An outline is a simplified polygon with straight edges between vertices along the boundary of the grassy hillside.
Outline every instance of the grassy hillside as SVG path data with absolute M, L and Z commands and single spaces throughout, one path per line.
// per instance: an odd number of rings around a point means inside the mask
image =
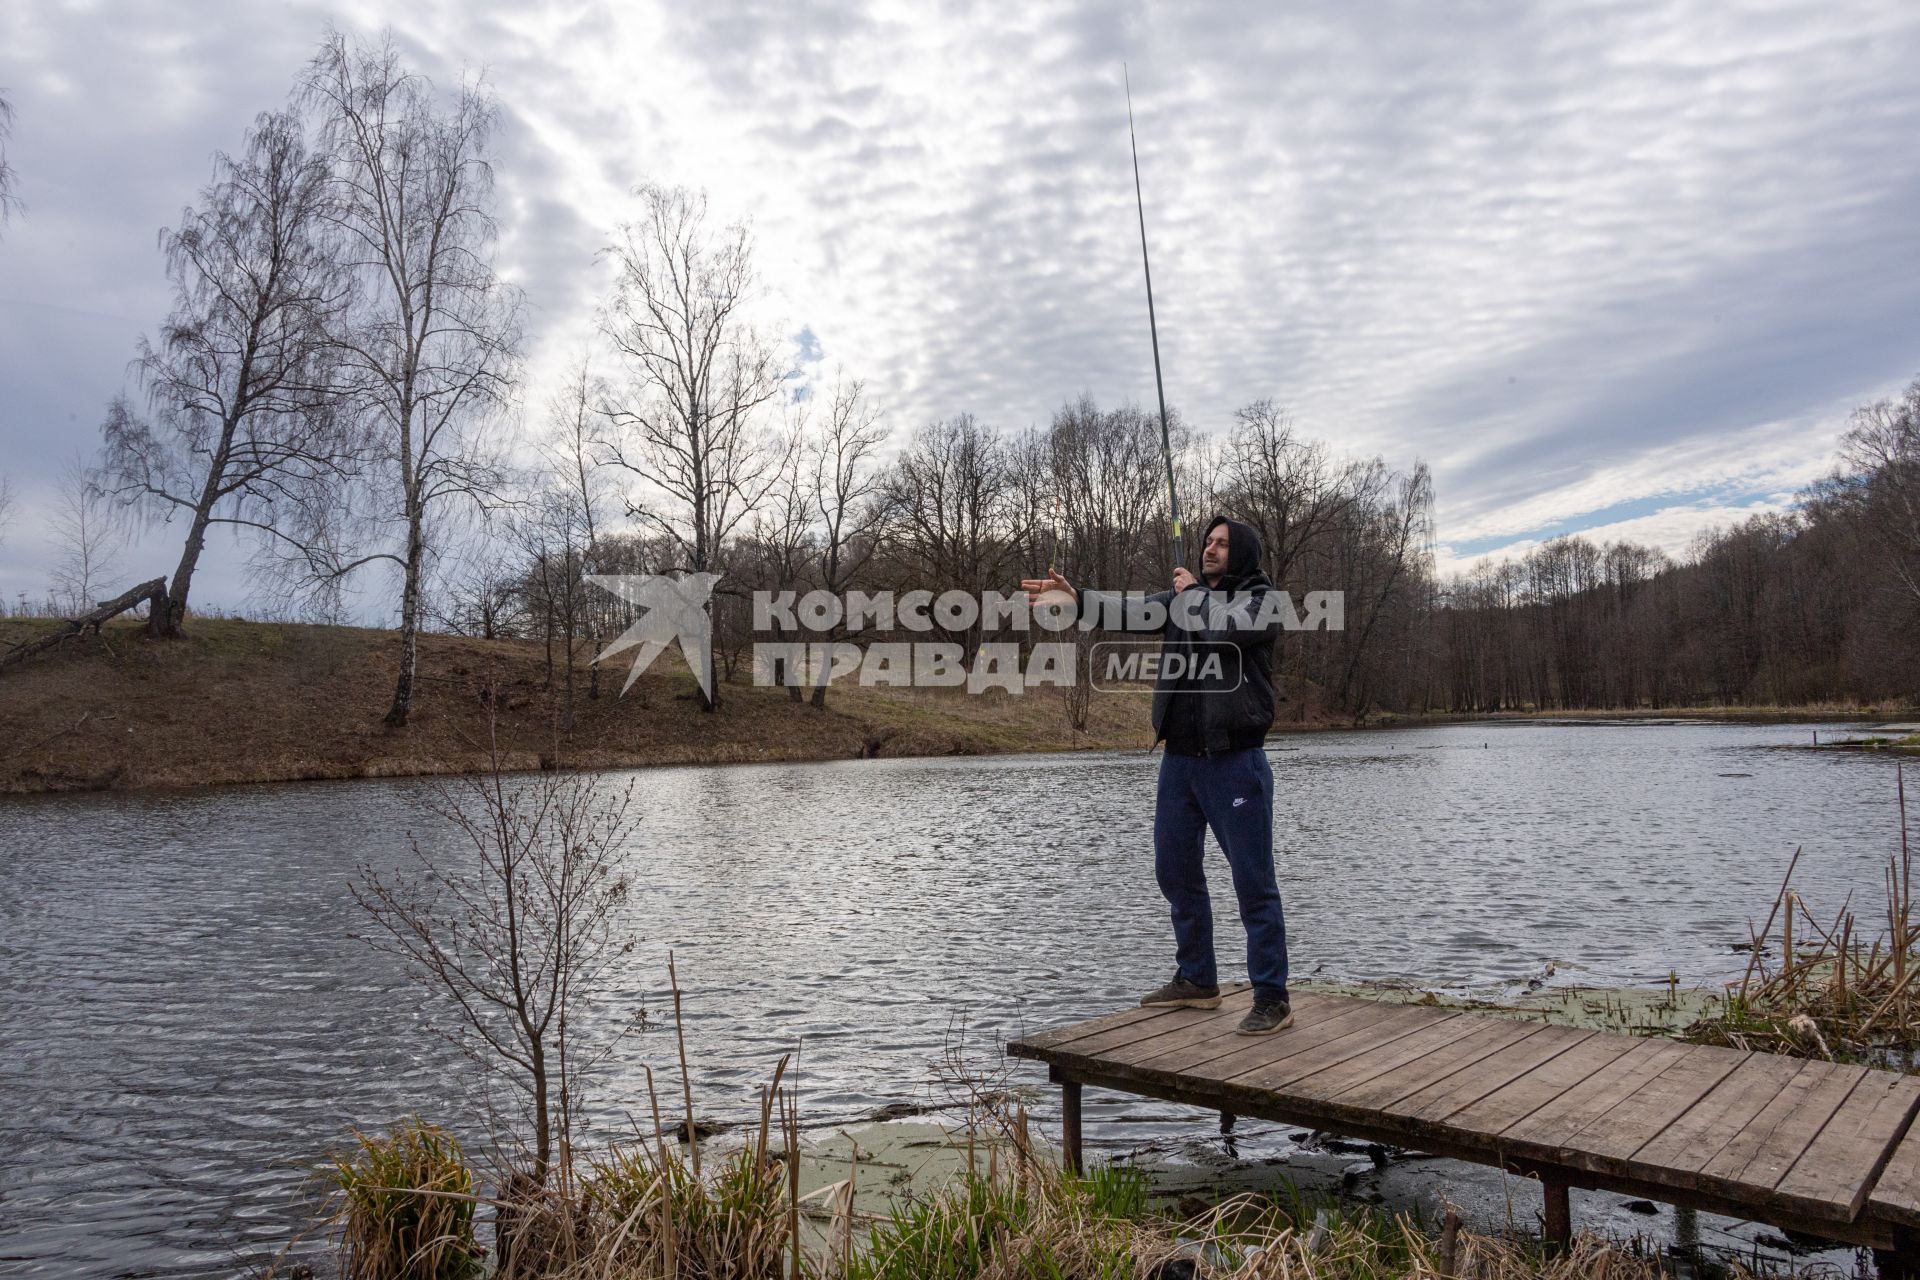
M 589 699 L 584 655 L 576 675 L 575 725 L 560 729 L 560 673 L 548 689 L 542 647 L 536 643 L 423 635 L 413 722 L 403 731 L 383 728 L 399 649 L 394 633 L 367 629 L 195 618 L 184 641 L 151 641 L 128 619 L 0 672 L 0 793 L 406 775 L 471 771 L 486 761 L 488 683 L 500 690 L 499 738 L 508 767 L 530 769 L 553 763 L 602 766 L 793 760 L 1149 746 L 1145 694 L 1094 694 L 1088 733 L 1072 733 L 1057 689 L 1024 695 L 833 686 L 824 712 L 790 702 L 785 689 L 727 684 L 718 713 L 702 713 L 692 677 L 674 654 L 663 655 L 624 698 L 616 696 L 627 667 L 623 656 L 602 677 L 600 698 Z M 0 619 L 0 647 L 36 637 L 53 625 L 44 619 Z

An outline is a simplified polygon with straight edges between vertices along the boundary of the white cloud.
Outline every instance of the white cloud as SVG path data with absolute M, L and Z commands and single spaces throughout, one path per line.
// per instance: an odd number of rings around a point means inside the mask
M 1131 63 L 1170 398 L 1200 427 L 1220 427 L 1237 404 L 1272 395 L 1336 448 L 1434 464 L 1442 542 L 1460 544 L 1539 530 L 1664 495 L 1683 519 L 1693 494 L 1773 492 L 1821 472 L 1847 409 L 1920 371 L 1920 221 L 1920 80 L 1920 12 L 1898 2 L 1713 8 L 1647 3 L 1472 9 L 1410 6 L 1382 16 L 1334 3 L 1271 9 L 1147 5 L 680 4 L 575 0 L 532 8 L 503 0 L 235 9 L 245 20 L 214 24 L 183 0 L 99 43 L 97 18 L 33 4 L 0 15 L 0 48 L 27 50 L 39 80 L 71 83 L 59 106 L 18 76 L 15 160 L 32 215 L 0 238 L 0 334 L 24 344 L 0 355 L 0 378 L 31 404 L 104 404 L 120 362 L 51 348 L 12 299 L 65 300 L 151 326 L 165 309 L 151 236 L 204 177 L 206 155 L 282 94 L 328 17 L 362 32 L 390 21 L 420 67 L 444 82 L 484 65 L 508 112 L 499 167 L 505 263 L 534 303 L 534 375 L 547 379 L 580 348 L 601 276 L 591 260 L 641 179 L 706 186 L 718 213 L 750 217 L 782 331 L 811 326 L 829 362 L 864 377 L 900 427 L 965 410 L 1020 427 L 1086 388 L 1106 400 L 1153 396 L 1119 63 Z M 0 408 L 6 470 L 48 474 L 35 425 Z
M 1601 546 L 1621 541 L 1657 548 L 1676 560 L 1685 558 L 1690 544 L 1704 531 L 1729 528 L 1755 516 L 1786 512 L 1794 506 L 1795 494 L 1781 491 L 1749 502 L 1731 504 L 1709 499 L 1671 505 L 1643 516 L 1586 526 L 1578 529 L 1578 536 Z M 1442 578 L 1458 573 L 1469 573 L 1482 564 L 1520 559 L 1548 539 L 1522 538 L 1474 555 L 1460 555 L 1443 546 L 1436 553 L 1436 570 Z

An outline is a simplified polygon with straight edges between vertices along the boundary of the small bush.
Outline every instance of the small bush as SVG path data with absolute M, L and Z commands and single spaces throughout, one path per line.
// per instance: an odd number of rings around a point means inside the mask
M 335 1156 L 321 1176 L 336 1192 L 340 1203 L 331 1220 L 341 1236 L 342 1274 L 355 1280 L 459 1280 L 475 1273 L 483 1253 L 474 1236 L 475 1178 L 455 1137 L 417 1119 L 399 1126 L 383 1138 L 356 1133 L 356 1149 Z

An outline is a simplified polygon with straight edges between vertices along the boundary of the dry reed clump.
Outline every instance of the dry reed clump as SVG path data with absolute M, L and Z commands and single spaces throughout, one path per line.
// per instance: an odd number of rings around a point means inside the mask
M 363 1138 L 354 1176 L 339 1178 L 342 1274 L 360 1280 L 406 1280 L 475 1275 L 484 1252 L 473 1240 L 473 1209 L 483 1203 L 495 1209 L 497 1280 L 1078 1280 L 1570 1280 L 1652 1280 L 1667 1273 L 1657 1262 L 1584 1236 L 1562 1255 L 1462 1230 L 1454 1217 L 1436 1238 L 1411 1218 L 1365 1211 L 1343 1216 L 1264 1196 L 1242 1195 L 1196 1217 L 1177 1219 L 1153 1211 L 1145 1171 L 1112 1164 L 1079 1176 L 1064 1170 L 1031 1138 L 1024 1108 L 991 1093 L 992 1105 L 969 1121 L 982 1127 L 976 1164 L 924 1199 L 907 1199 L 876 1220 L 854 1212 L 851 1180 L 823 1189 L 831 1208 L 815 1241 L 802 1243 L 799 1195 L 787 1171 L 798 1167 L 798 1119 L 791 1091 L 779 1088 L 784 1061 L 763 1096 L 760 1123 L 741 1148 L 705 1171 L 696 1169 L 695 1149 L 665 1140 L 655 1104 L 653 1138 L 586 1157 L 544 1186 L 510 1176 L 499 1200 L 474 1195 L 472 1176 L 451 1138 L 417 1122 L 386 1139 Z
M 339 1239 L 341 1273 L 356 1280 L 459 1280 L 476 1272 L 484 1252 L 475 1237 L 476 1178 L 457 1140 L 444 1130 L 417 1120 L 400 1125 L 384 1137 L 355 1133 L 355 1150 L 333 1156 L 320 1177 L 336 1191 L 336 1210 L 331 1220 Z
M 761 1095 L 760 1120 L 740 1149 L 704 1170 L 699 1145 L 668 1142 L 650 1069 L 651 1137 L 580 1157 L 563 1143 L 545 1181 L 523 1171 L 507 1174 L 497 1198 L 484 1198 L 456 1141 L 418 1120 L 381 1139 L 357 1135 L 358 1151 L 335 1159 L 325 1175 L 337 1190 L 341 1273 L 353 1280 L 448 1280 L 477 1273 L 486 1251 L 475 1241 L 474 1208 L 493 1208 L 495 1280 L 1224 1280 L 1574 1280 L 1650 1280 L 1664 1273 L 1657 1263 L 1584 1237 L 1559 1257 L 1543 1258 L 1533 1249 L 1464 1231 L 1452 1214 L 1437 1240 L 1410 1218 L 1362 1212 L 1348 1216 L 1248 1194 L 1184 1221 L 1153 1211 L 1145 1171 L 1112 1164 L 1081 1175 L 1065 1170 L 1033 1139 L 1025 1106 L 973 1071 L 950 1048 L 945 1074 L 965 1095 L 967 1169 L 925 1198 L 907 1198 L 878 1218 L 855 1211 L 856 1160 L 847 1179 L 801 1197 L 799 1115 L 783 1057 Z M 824 1224 L 809 1244 L 801 1233 L 802 1203 L 824 1197 Z M 690 1087 L 683 1090 L 688 1133 L 697 1132 Z
M 1152 1211 L 1145 1171 L 1114 1164 L 1075 1176 L 1036 1151 L 1027 1134 L 1024 1107 L 1010 1114 L 998 1107 L 986 1117 L 1012 1150 L 1010 1161 L 967 1172 L 926 1201 L 901 1205 L 870 1230 L 867 1245 L 806 1274 L 849 1280 L 1315 1280 L 1650 1280 L 1667 1274 L 1658 1263 L 1584 1235 L 1559 1256 L 1463 1230 L 1453 1214 L 1436 1238 L 1409 1216 L 1363 1211 L 1348 1215 L 1257 1194 L 1240 1195 L 1195 1218 L 1176 1219 Z
M 1920 922 L 1915 919 L 1903 771 L 1896 769 L 1900 846 L 1884 870 L 1885 907 L 1875 935 L 1869 940 L 1848 901 L 1825 928 L 1811 916 L 1791 881 L 1802 851 L 1795 852 L 1765 925 L 1753 931 L 1748 967 L 1739 984 L 1729 984 L 1724 1012 L 1695 1022 L 1680 1035 L 1690 1041 L 1827 1059 L 1885 1062 L 1895 1053 L 1903 1055 L 1900 1064 L 1912 1069 L 1912 1055 L 1920 1042 Z M 1774 939 L 1775 921 L 1779 922 L 1777 963 L 1768 964 L 1764 953 Z

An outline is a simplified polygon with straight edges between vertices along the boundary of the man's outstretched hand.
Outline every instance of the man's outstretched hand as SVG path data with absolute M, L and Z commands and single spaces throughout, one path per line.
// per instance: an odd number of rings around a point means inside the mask
M 1049 568 L 1048 577 L 1041 579 L 1023 579 L 1020 585 L 1025 592 L 1030 606 L 1041 605 L 1077 605 L 1077 592 L 1065 578 L 1055 570 Z

